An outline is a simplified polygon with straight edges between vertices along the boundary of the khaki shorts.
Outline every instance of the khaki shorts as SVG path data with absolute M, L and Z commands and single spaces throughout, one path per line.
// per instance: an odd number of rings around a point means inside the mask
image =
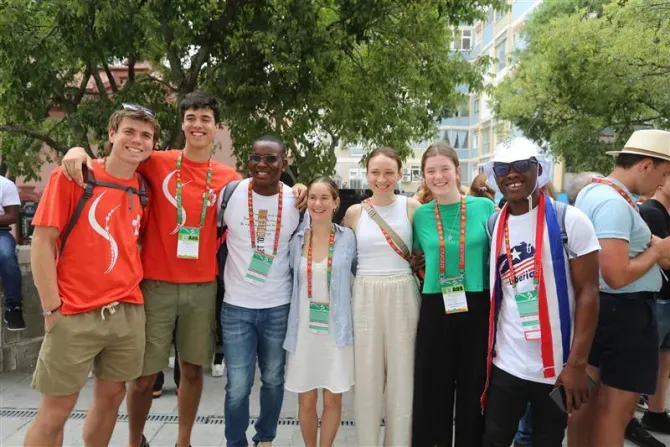
M 145 347 L 145 314 L 143 305 L 124 303 L 114 304 L 100 309 L 75 315 L 60 315 L 44 336 L 31 386 L 42 394 L 51 396 L 72 395 L 78 393 L 86 383 L 89 372 L 93 370 L 95 377 L 105 380 L 122 382 L 135 379 L 140 376 Z
M 168 365 L 173 336 L 176 326 L 176 346 L 180 359 L 188 363 L 201 366 L 209 365 L 212 361 L 216 328 L 216 282 L 179 284 L 153 280 L 145 280 L 140 284 L 145 300 L 146 324 L 146 345 L 142 376 L 147 376 L 158 373 Z

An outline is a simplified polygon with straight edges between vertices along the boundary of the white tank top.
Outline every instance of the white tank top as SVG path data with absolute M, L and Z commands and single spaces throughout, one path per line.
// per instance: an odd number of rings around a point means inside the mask
M 363 275 L 378 276 L 411 273 L 410 265 L 390 246 L 377 223 L 372 220 L 363 208 L 356 228 L 357 250 L 357 275 Z M 385 206 L 374 206 L 375 210 L 384 220 L 400 237 L 405 242 L 411 253 L 412 247 L 412 227 L 407 214 L 407 197 L 398 195 L 396 200 L 392 204 Z

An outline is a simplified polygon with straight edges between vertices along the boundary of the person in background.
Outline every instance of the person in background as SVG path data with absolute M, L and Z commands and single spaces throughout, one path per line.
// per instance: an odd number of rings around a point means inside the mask
M 641 394 L 655 394 L 658 373 L 659 347 L 654 296 L 662 287 L 662 268 L 670 268 L 670 238 L 653 237 L 649 227 L 640 215 L 636 203 L 636 195 L 654 193 L 670 173 L 670 132 L 652 129 L 635 131 L 622 150 L 608 153 L 616 156 L 615 168 L 608 177 L 596 178 L 578 194 L 576 204 L 592 221 L 602 248 L 600 258 L 600 308 L 597 328 L 588 361 L 588 373 L 598 383 L 593 397 L 587 405 L 572 416 L 569 428 L 570 444 L 598 447 L 621 446 L 624 441 L 624 434 Z
M 333 223 L 333 218 L 339 205 L 339 196 L 336 184 L 329 177 L 318 177 L 308 184 L 307 198 L 310 226 L 301 228 L 291 240 L 290 249 L 290 264 L 292 269 L 293 285 L 287 332 L 284 347 L 288 353 L 285 389 L 299 394 L 299 421 L 304 443 L 308 447 L 319 447 L 332 447 L 340 425 L 343 393 L 349 391 L 354 383 L 354 341 L 351 304 L 352 271 L 356 256 L 356 238 L 351 230 Z M 317 412 L 318 390 L 323 391 L 323 410 L 320 427 Z
M 411 442 L 413 379 L 413 361 L 415 348 L 416 328 L 419 312 L 419 294 L 410 263 L 412 240 L 412 223 L 415 210 L 420 206 L 419 202 L 394 193 L 394 187 L 401 178 L 402 162 L 396 151 L 386 146 L 371 152 L 366 159 L 367 179 L 373 197 L 360 204 L 349 207 L 342 224 L 353 229 L 357 240 L 357 272 L 353 294 L 355 373 L 356 392 L 354 396 L 354 408 L 359 446 L 378 446 L 383 404 L 386 408 L 385 446 L 409 446 Z
M 15 184 L 4 176 L 0 176 L 0 277 L 4 291 L 4 321 L 9 331 L 21 331 L 25 329 L 22 306 L 22 278 L 16 253 L 16 242 L 11 230 L 11 225 L 16 224 L 19 216 L 20 200 L 18 190 Z
M 414 218 L 414 248 L 425 256 L 427 269 L 423 287 L 416 343 L 412 429 L 412 446 L 449 446 L 464 447 L 481 447 L 484 422 L 479 403 L 486 378 L 486 355 L 489 313 L 489 293 L 486 278 L 488 255 L 490 250 L 487 226 L 488 219 L 494 212 L 494 203 L 488 198 L 461 195 L 456 181 L 461 169 L 456 151 L 444 142 L 431 144 L 422 157 L 422 171 L 426 184 L 435 200 L 423 205 L 416 210 Z M 447 422 L 453 420 L 455 409 L 456 425 Z
M 480 173 L 472 182 L 468 194 L 472 196 L 479 197 L 483 197 L 495 202 L 495 190 L 489 186 L 486 182 L 487 178 L 485 173 Z
M 568 186 L 567 191 L 567 195 L 569 204 L 574 205 L 577 197 L 579 193 L 583 188 L 592 183 L 592 179 L 595 177 L 603 177 L 603 175 L 597 172 L 587 171 L 575 175 L 571 180 Z

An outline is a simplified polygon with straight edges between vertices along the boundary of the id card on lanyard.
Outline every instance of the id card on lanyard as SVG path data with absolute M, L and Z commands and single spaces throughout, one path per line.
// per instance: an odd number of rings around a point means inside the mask
M 544 195 L 542 194 L 539 201 L 536 225 L 536 248 L 533 260 L 533 288 L 529 291 L 520 292 L 517 286 L 509 235 L 508 213 L 506 209 L 502 214 L 499 225 L 503 226 L 505 246 L 505 252 L 509 270 L 511 285 L 525 337 L 527 341 L 541 339 L 541 332 L 539 312 L 539 302 L 538 293 L 541 274 L 542 276 L 542 255 L 544 235 L 544 225 L 545 221 L 544 210 Z
M 434 211 L 438 234 L 440 258 L 439 271 L 439 277 L 441 290 L 446 314 L 451 314 L 464 312 L 468 311 L 467 301 L 464 284 L 465 260 L 465 237 L 466 215 L 466 207 L 465 198 L 461 196 L 460 207 L 460 226 L 459 249 L 459 274 L 454 277 L 446 277 L 446 252 L 444 231 L 437 201 L 434 202 Z
M 176 182 L 177 221 L 179 226 L 177 244 L 177 258 L 184 259 L 199 259 L 199 248 L 201 229 L 204 227 L 209 200 L 211 181 L 212 183 L 212 161 L 210 157 L 207 172 L 205 190 L 203 194 L 203 201 L 199 223 L 199 227 L 186 227 L 183 219 L 182 196 L 183 184 L 181 178 L 181 174 L 183 158 L 183 152 L 177 157 Z
M 330 300 L 326 301 L 318 301 L 313 298 L 313 271 L 312 267 L 313 263 L 312 249 L 313 243 L 312 233 L 310 233 L 310 239 L 308 248 L 307 265 L 307 284 L 309 308 L 309 328 L 312 333 L 321 334 L 327 334 L 329 331 L 330 309 Z M 327 263 L 327 293 L 330 294 L 335 236 L 335 225 L 333 224 L 330 231 L 328 248 Z
M 258 247 L 258 239 L 265 239 L 268 217 L 266 209 L 259 211 L 258 231 L 256 231 L 254 215 L 253 200 L 253 186 L 251 180 L 248 185 L 248 210 L 249 228 L 252 252 L 253 252 L 250 264 L 244 277 L 244 281 L 253 285 L 260 287 L 264 285 L 267 279 L 274 260 L 277 254 L 280 237 L 283 206 L 283 184 L 279 182 L 278 207 L 274 241 L 272 255 L 268 254 L 262 249 Z

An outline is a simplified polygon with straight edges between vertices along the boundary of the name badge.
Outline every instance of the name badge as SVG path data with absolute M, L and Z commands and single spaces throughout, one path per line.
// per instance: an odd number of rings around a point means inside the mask
M 446 314 L 452 314 L 456 313 L 467 312 L 468 310 L 467 300 L 465 292 L 463 276 L 459 276 L 450 278 L 441 278 L 440 280 L 441 288 Z
M 328 333 L 329 323 L 329 317 L 330 303 L 309 302 L 309 327 L 312 333 L 323 334 Z
M 200 228 L 181 227 L 178 232 L 177 257 L 183 259 L 198 259 L 199 255 Z
M 254 251 L 250 265 L 245 275 L 244 280 L 249 283 L 259 287 L 264 285 L 266 281 L 274 259 L 273 255 L 270 255 L 256 251 Z
M 536 290 L 525 292 L 515 294 L 515 299 L 519 313 L 525 338 L 527 340 L 537 340 L 541 338 L 540 324 L 539 319 L 539 310 L 538 295 Z

